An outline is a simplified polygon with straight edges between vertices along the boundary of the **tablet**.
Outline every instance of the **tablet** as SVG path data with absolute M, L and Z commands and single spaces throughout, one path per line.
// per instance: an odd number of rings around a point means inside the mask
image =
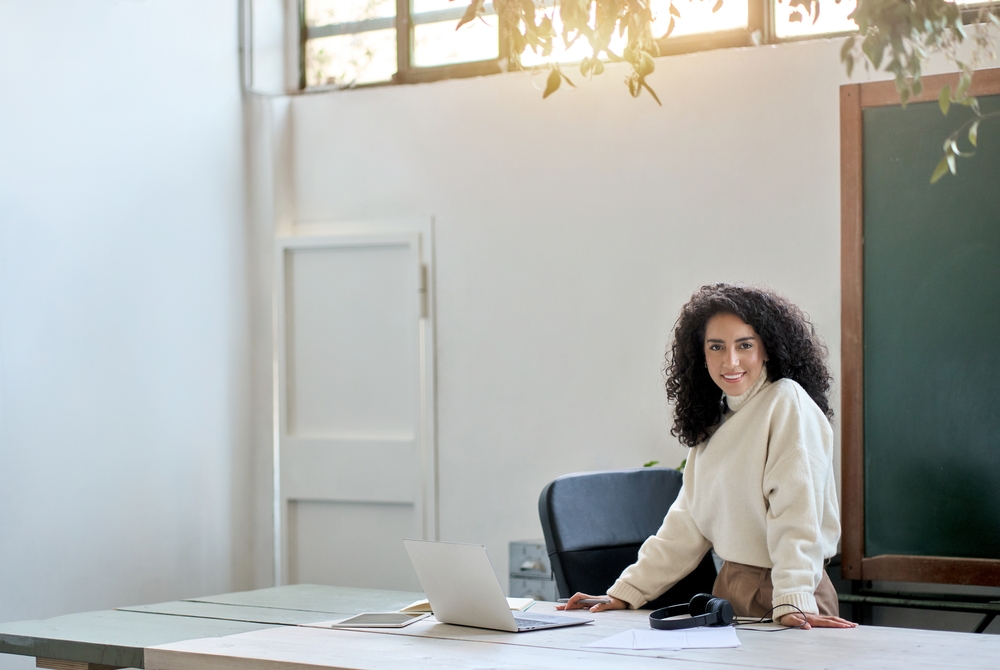
M 369 612 L 360 614 L 329 625 L 333 627 L 350 627 L 399 628 L 406 626 L 414 622 L 429 617 L 429 613 L 382 612 Z

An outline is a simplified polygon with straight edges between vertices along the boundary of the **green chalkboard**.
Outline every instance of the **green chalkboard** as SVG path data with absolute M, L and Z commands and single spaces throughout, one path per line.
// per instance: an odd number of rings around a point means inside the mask
M 885 554 L 1000 559 L 1000 119 L 981 125 L 977 156 L 958 161 L 958 173 L 930 186 L 929 177 L 941 154 L 941 141 L 972 113 L 966 108 L 954 106 L 945 118 L 934 101 L 908 105 L 871 107 L 863 110 L 863 219 L 864 556 L 871 557 Z M 1000 110 L 1000 94 L 979 98 L 983 113 Z

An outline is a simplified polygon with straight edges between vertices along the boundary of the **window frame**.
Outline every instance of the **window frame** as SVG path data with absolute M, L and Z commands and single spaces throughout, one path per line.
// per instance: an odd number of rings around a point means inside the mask
M 298 92 L 303 93 L 431 82 L 448 79 L 468 78 L 519 70 L 524 71 L 533 68 L 517 68 L 510 65 L 508 45 L 498 37 L 498 58 L 433 66 L 413 66 L 412 61 L 413 27 L 409 0 L 395 0 L 396 13 L 393 18 L 367 20 L 390 23 L 396 29 L 396 57 L 397 71 L 388 80 L 350 85 L 327 85 L 307 86 L 306 53 L 308 40 L 338 33 L 323 33 L 324 26 L 309 28 L 306 24 L 306 0 L 297 0 L 299 25 L 298 64 Z M 746 28 L 661 39 L 657 41 L 661 57 L 726 48 L 769 45 L 817 39 L 834 39 L 857 33 L 852 31 L 777 37 L 774 4 L 779 0 L 748 0 L 748 24 Z M 984 0 L 962 7 L 963 24 L 977 23 L 979 9 L 991 2 Z M 466 5 L 456 0 L 458 6 L 453 10 L 438 10 L 439 15 L 447 13 L 460 17 Z M 754 33 L 760 34 L 760 40 L 754 41 Z
M 329 85 L 307 86 L 306 75 L 306 46 L 308 40 L 325 36 L 322 26 L 310 29 L 306 24 L 306 0 L 298 0 L 299 34 L 298 56 L 299 62 L 298 90 L 303 93 L 417 83 L 423 83 L 447 79 L 473 77 L 504 72 L 499 63 L 508 56 L 504 43 L 499 44 L 498 55 L 495 59 L 422 67 L 412 65 L 413 22 L 410 11 L 410 0 L 395 0 L 396 14 L 392 19 L 371 19 L 370 21 L 391 21 L 396 31 L 396 56 L 397 70 L 389 80 L 343 86 L 333 84 Z M 461 17 L 465 4 L 458 6 L 456 20 Z

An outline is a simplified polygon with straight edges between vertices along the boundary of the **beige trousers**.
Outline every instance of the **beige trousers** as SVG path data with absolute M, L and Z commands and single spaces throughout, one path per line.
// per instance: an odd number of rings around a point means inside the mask
M 773 585 L 771 579 L 771 569 L 730 562 L 725 562 L 716 579 L 713 589 L 713 596 L 723 598 L 731 603 L 737 616 L 746 617 L 758 617 L 769 616 L 772 606 Z M 838 616 L 840 611 L 836 592 L 828 576 L 824 570 L 821 581 L 814 594 L 820 614 Z

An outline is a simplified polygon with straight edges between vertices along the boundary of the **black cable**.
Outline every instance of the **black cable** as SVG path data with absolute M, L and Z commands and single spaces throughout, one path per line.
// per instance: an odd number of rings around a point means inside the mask
M 770 608 L 762 617 L 755 621 L 741 622 L 737 620 L 733 625 L 737 627 L 741 625 L 754 625 L 764 623 L 773 622 L 773 619 L 769 619 L 768 616 L 770 614 L 776 609 L 780 607 L 787 607 L 796 610 L 803 618 L 803 623 L 797 626 L 783 626 L 783 629 L 787 630 L 804 628 L 808 623 L 806 613 L 796 606 L 792 605 L 784 604 Z

